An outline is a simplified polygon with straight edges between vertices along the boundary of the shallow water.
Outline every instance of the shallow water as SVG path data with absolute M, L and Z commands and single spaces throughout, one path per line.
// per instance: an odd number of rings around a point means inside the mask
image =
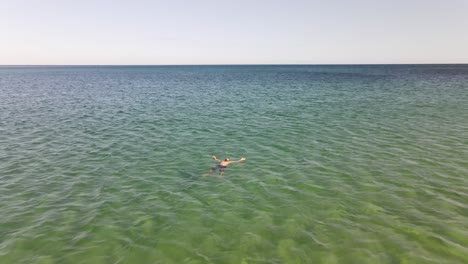
M 468 263 L 468 65 L 381 65 L 377 66 L 168 66 L 146 67 L 0 67 L 0 263 L 360 263 Z M 211 155 L 236 159 L 246 156 L 247 162 L 230 165 L 222 177 L 216 173 L 204 176 L 214 164 Z

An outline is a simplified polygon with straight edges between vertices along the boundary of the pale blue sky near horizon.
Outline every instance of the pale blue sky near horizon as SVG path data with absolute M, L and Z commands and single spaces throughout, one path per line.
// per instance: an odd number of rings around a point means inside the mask
M 415 0 L 373 1 L 369 0 L 339 1 L 292 0 L 286 1 L 265 0 L 249 1 L 202 0 L 198 1 L 96 0 L 0 0 L 0 65 L 108 65 L 235 64 L 353 64 L 394 63 L 468 63 L 468 0 Z

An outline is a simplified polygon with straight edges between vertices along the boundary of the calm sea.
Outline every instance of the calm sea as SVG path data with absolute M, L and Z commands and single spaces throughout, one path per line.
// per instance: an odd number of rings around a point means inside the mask
M 163 263 L 239 263 L 357 263 L 468 263 L 468 65 L 290 66 L 18 67 L 0 67 L 0 263 Z M 229 165 L 223 177 L 216 173 L 205 175 L 215 164 L 212 157 L 238 159 L 245 156 L 248 161 Z

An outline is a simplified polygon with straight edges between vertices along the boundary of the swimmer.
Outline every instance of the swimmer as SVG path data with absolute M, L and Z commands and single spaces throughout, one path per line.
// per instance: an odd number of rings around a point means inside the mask
M 246 158 L 242 157 L 242 158 L 236 161 L 230 161 L 232 160 L 228 157 L 224 160 L 220 160 L 215 157 L 217 156 L 212 156 L 212 159 L 220 163 L 219 164 L 217 167 L 215 167 L 210 169 L 209 172 L 210 173 L 214 172 L 217 168 L 219 171 L 221 176 L 222 175 L 224 174 L 224 171 L 229 164 L 232 163 L 242 162 L 246 160 Z

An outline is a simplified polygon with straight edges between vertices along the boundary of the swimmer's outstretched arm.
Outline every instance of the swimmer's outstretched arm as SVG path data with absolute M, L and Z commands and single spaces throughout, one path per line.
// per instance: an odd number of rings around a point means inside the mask
M 246 160 L 246 158 L 242 157 L 242 158 L 236 161 L 230 161 L 233 162 L 241 162 Z
M 212 159 L 216 161 L 221 162 L 221 160 L 217 159 L 216 156 L 212 156 Z

